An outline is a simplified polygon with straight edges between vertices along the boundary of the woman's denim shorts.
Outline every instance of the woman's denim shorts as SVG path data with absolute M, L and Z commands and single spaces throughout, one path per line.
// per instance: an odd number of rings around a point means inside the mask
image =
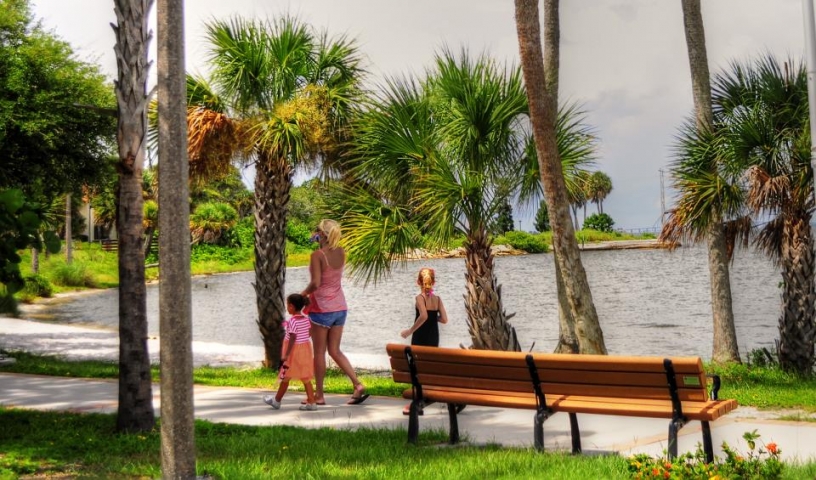
M 310 312 L 309 317 L 312 323 L 318 326 L 328 328 L 344 326 L 347 315 L 347 311 L 338 311 L 336 312 Z

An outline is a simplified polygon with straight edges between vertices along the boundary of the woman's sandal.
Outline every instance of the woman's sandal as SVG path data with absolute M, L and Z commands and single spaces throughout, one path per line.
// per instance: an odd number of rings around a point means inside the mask
M 363 388 L 355 388 L 355 393 L 347 403 L 349 405 L 358 405 L 363 403 L 370 395 L 365 392 L 365 387 L 362 387 L 362 385 L 358 385 Z

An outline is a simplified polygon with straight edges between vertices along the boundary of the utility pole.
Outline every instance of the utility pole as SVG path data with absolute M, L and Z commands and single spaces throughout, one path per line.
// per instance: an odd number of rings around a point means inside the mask
M 811 163 L 812 171 L 816 172 L 816 148 L 813 143 L 816 141 L 816 27 L 814 19 L 814 8 L 812 0 L 803 0 L 804 34 L 805 32 L 805 53 L 807 74 L 809 114 L 810 122 L 811 146 Z M 816 195 L 816 188 L 814 188 L 814 195 Z M 814 176 L 814 182 L 816 182 L 816 176 Z
M 664 175 L 664 170 L 659 168 L 660 178 L 660 186 L 661 208 L 661 217 L 660 215 L 661 223 L 661 232 L 663 228 L 665 223 L 666 208 L 665 205 L 665 198 Z

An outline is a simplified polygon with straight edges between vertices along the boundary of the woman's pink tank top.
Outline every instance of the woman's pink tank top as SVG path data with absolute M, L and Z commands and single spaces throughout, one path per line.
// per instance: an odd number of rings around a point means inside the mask
M 344 266 L 336 269 L 330 266 L 324 252 L 321 252 L 326 263 L 322 271 L 320 287 L 312 293 L 312 299 L 314 302 L 309 308 L 311 312 L 331 312 L 344 311 L 348 309 L 342 288 L 342 278 Z

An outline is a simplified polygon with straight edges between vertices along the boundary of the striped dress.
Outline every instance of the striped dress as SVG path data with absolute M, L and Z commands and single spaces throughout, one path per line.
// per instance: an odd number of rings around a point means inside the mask
M 310 338 L 310 322 L 309 318 L 303 315 L 294 315 L 287 321 L 286 331 L 283 344 L 282 356 L 286 355 L 292 334 L 296 337 L 294 345 L 287 361 L 288 368 L 281 369 L 281 379 L 286 380 L 294 379 L 308 381 L 312 379 L 314 375 L 312 344 Z

